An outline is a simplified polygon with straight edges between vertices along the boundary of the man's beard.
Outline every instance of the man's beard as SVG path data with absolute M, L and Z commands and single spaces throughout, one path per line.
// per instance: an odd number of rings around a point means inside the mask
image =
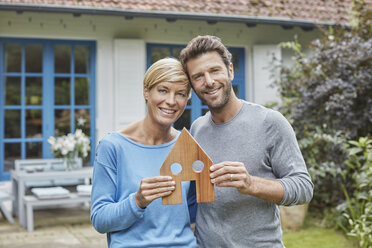
M 215 102 L 212 102 L 208 103 L 208 101 L 204 99 L 204 98 L 197 94 L 197 95 L 204 105 L 207 105 L 210 110 L 218 110 L 224 107 L 228 101 L 230 97 L 232 88 L 232 84 L 231 80 L 228 79 L 227 78 L 228 82 L 225 86 L 226 86 L 222 94 L 223 94 L 222 98 L 220 101 L 213 103 Z

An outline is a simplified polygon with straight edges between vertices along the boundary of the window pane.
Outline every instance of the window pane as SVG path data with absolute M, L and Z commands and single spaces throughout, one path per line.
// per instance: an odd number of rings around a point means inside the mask
M 88 153 L 87 157 L 83 158 L 83 166 L 91 166 L 90 159 L 91 149 Z
M 55 110 L 55 136 L 61 136 L 70 133 L 71 128 L 70 125 L 70 110 L 65 109 L 63 110 Z
M 70 79 L 68 78 L 55 78 L 55 105 L 70 105 Z
M 29 138 L 41 138 L 42 136 L 42 111 L 39 109 L 33 109 L 29 110 L 26 110 L 26 137 Z
M 75 73 L 90 73 L 90 51 L 88 46 L 75 46 L 74 50 L 75 60 Z
M 172 52 L 173 57 L 179 59 L 179 57 L 180 53 L 183 48 L 174 48 L 173 47 Z
M 192 89 L 191 90 L 191 95 L 190 99 L 188 99 L 187 105 L 192 105 L 192 99 L 198 99 L 197 95 L 196 95 Z
M 21 157 L 21 144 L 19 143 L 5 143 L 4 146 L 4 171 L 9 171 L 14 169 L 14 160 L 22 158 Z
M 40 44 L 29 44 L 31 45 L 26 45 L 26 72 L 42 73 L 42 45 Z
M 165 47 L 151 47 L 151 64 L 152 64 L 157 61 L 161 59 L 166 57 L 170 57 L 170 49 Z
M 90 104 L 89 93 L 90 86 L 88 78 L 75 78 L 75 104 L 78 105 L 88 105 Z
M 20 138 L 21 136 L 21 111 L 19 110 L 5 110 L 5 138 Z
M 40 77 L 27 77 L 26 80 L 26 105 L 42 105 L 42 78 Z
M 20 105 L 21 103 L 21 78 L 19 77 L 5 77 L 5 85 L 4 89 L 5 93 L 5 105 Z
M 87 109 L 77 109 L 79 110 L 75 110 L 75 125 L 76 129 L 82 129 L 83 133 L 84 133 L 88 136 L 90 136 L 90 111 Z
M 27 159 L 32 158 L 42 158 L 42 144 L 39 142 L 30 142 L 26 143 L 26 157 Z
M 230 51 L 230 52 L 232 55 L 232 63 L 234 67 L 234 72 L 237 73 L 239 72 L 239 56 L 238 51 L 237 51 L 233 50 L 235 51 Z
M 236 96 L 239 97 L 239 89 L 238 85 L 233 85 L 232 88 L 233 86 L 233 91 L 234 91 Z
M 67 45 L 56 45 L 54 48 L 54 54 L 55 58 L 54 59 L 55 73 L 70 73 L 71 61 L 71 47 Z
M 178 130 L 184 129 L 182 128 L 185 127 L 186 129 L 190 129 L 191 119 L 191 113 L 190 109 L 185 109 L 184 113 L 181 116 L 174 124 L 174 128 Z
M 21 68 L 22 50 L 22 46 L 19 44 L 5 44 L 5 68 L 4 68 L 6 72 L 21 72 Z

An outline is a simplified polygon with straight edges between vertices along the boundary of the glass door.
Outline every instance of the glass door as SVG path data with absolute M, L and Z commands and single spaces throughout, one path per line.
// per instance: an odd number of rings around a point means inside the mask
M 14 168 L 14 160 L 18 159 L 41 158 L 48 158 L 52 157 L 47 139 L 51 136 L 60 136 L 72 132 L 79 128 L 91 139 L 91 144 L 95 144 L 95 137 L 94 133 L 95 127 L 94 121 L 95 109 L 94 97 L 95 53 L 95 42 L 81 41 L 6 39 L 0 39 L 0 168 L 0 180 L 9 180 L 9 171 Z M 94 155 L 94 145 L 90 146 Z

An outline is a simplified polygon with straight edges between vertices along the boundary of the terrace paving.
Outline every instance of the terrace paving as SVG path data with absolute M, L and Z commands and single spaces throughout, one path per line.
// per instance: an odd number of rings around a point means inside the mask
M 0 248 L 11 248 L 90 248 L 107 247 L 106 239 L 106 235 L 98 233 L 93 227 L 89 218 L 89 207 L 75 207 L 73 208 L 44 209 L 42 210 L 34 210 L 34 232 L 29 232 L 24 228 L 20 227 L 16 218 L 16 225 L 10 225 L 0 214 Z

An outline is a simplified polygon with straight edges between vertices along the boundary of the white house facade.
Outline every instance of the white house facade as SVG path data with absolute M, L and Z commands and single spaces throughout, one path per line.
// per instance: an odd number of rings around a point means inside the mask
M 106 134 L 144 117 L 146 112 L 142 82 L 146 68 L 159 58 L 170 56 L 177 57 L 181 49 L 195 36 L 208 34 L 219 36 L 232 52 L 235 71 L 234 88 L 239 97 L 248 101 L 264 104 L 278 100 L 276 90 L 271 87 L 270 66 L 273 56 L 289 64 L 292 53 L 278 46 L 279 42 L 292 41 L 296 35 L 299 42 L 305 46 L 312 40 L 320 36 L 320 31 L 314 27 L 313 22 L 297 22 L 293 20 L 254 18 L 247 20 L 241 17 L 224 15 L 202 15 L 189 13 L 185 16 L 165 12 L 155 15 L 145 14 L 151 12 L 100 12 L 93 9 L 77 12 L 58 7 L 48 10 L 36 7 L 26 8 L 3 3 L 0 8 L 0 180 L 9 180 L 9 171 L 13 169 L 15 159 L 36 158 L 48 158 L 52 157 L 47 139 L 51 136 L 61 136 L 80 128 L 91 138 L 91 153 L 85 164 L 92 164 L 96 143 Z M 208 110 L 197 98 L 193 96 L 176 128 L 189 127 L 193 120 Z

